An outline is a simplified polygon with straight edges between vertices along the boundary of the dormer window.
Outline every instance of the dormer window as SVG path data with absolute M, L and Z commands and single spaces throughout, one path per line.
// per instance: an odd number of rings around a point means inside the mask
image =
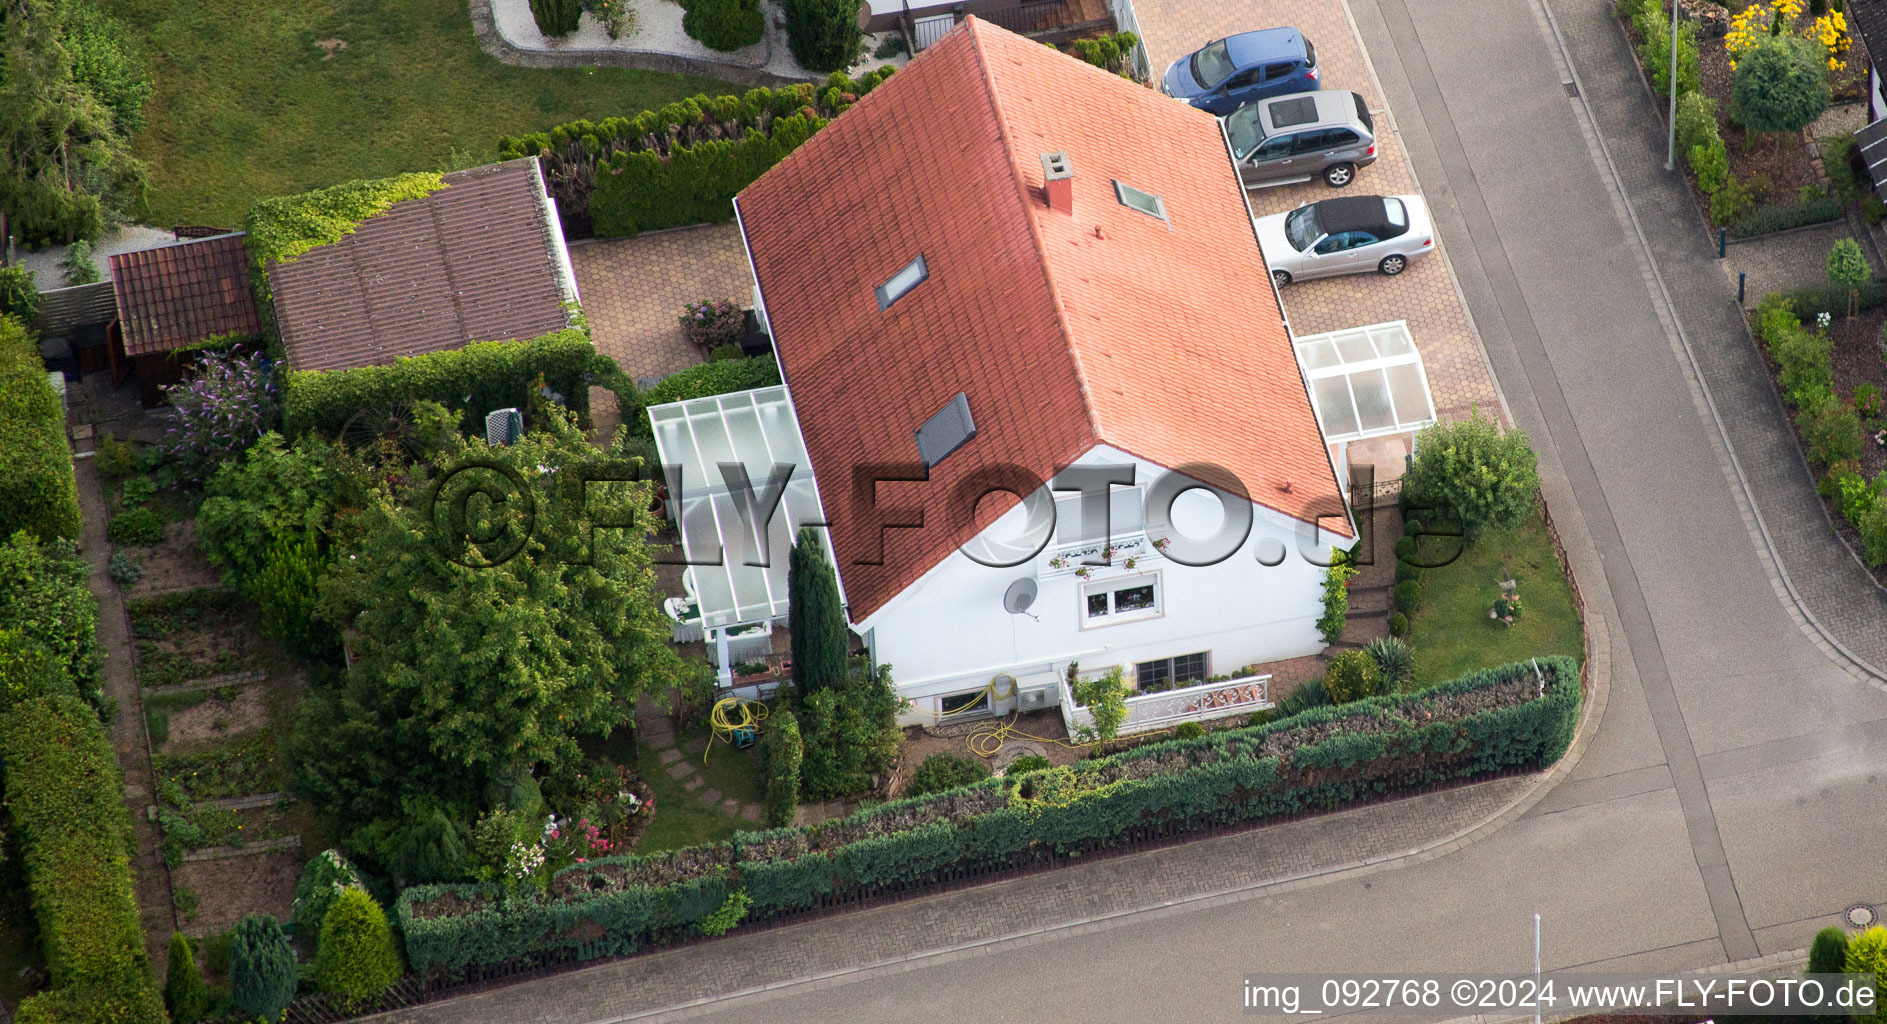
M 896 273 L 887 281 L 876 289 L 876 297 L 881 311 L 886 309 L 928 278 L 928 270 L 924 257 L 920 255 Z
M 1165 221 L 1167 217 L 1161 197 L 1115 180 L 1113 182 L 1118 200 L 1122 205 Z

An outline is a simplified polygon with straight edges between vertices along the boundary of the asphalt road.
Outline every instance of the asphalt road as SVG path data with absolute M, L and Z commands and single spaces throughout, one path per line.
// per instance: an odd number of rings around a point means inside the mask
M 1206 909 L 1126 919 L 992 954 L 797 986 L 689 1011 L 689 1018 L 729 1022 L 866 1020 L 1109 1021 L 1236 1020 L 1239 981 L 1247 972 L 1528 971 L 1534 912 L 1543 914 L 1545 968 L 1631 971 L 1698 968 L 1797 948 L 1852 903 L 1886 904 L 1887 693 L 1842 667 L 1811 641 L 1775 581 L 1662 297 L 1666 288 L 1725 287 L 1719 278 L 1669 272 L 1661 288 L 1581 104 L 1564 85 L 1571 78 L 1539 0 L 1359 0 L 1352 4 L 1515 420 L 1535 438 L 1557 519 L 1596 562 L 1582 567 L 1589 602 L 1613 629 L 1611 700 L 1597 734 L 1572 776 L 1526 816 L 1470 848 L 1414 866 Z M 1553 0 L 1561 34 L 1624 53 L 1603 0 Z M 1614 165 L 1662 159 L 1640 132 L 1605 136 Z M 1743 344 L 1737 337 L 1691 337 L 1692 344 Z M 1609 76 L 1617 70 L 1599 62 L 1579 74 Z

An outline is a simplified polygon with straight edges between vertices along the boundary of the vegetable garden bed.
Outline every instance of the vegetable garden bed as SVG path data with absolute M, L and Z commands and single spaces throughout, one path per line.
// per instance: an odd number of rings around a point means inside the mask
M 138 679 L 146 687 L 169 686 L 258 667 L 257 638 L 252 628 L 253 612 L 235 593 L 218 589 L 191 590 L 128 603 L 137 648 Z

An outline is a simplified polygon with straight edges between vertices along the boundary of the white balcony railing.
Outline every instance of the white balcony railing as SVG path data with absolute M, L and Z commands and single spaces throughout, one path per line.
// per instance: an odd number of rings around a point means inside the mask
M 1165 728 L 1185 721 L 1201 721 L 1252 713 L 1272 706 L 1268 698 L 1269 673 L 1132 696 L 1126 699 L 1127 715 L 1117 734 L 1123 736 Z M 1061 711 L 1069 736 L 1077 736 L 1082 727 L 1092 728 L 1093 718 L 1087 708 L 1077 706 L 1064 672 L 1061 679 Z

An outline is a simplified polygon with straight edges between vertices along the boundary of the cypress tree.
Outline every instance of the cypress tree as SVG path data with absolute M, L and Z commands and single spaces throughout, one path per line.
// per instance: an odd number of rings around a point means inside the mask
M 1807 965 L 1807 974 L 1841 973 L 1845 971 L 1848 942 L 1847 934 L 1839 927 L 1827 927 L 1817 933 L 1810 948 Z
M 295 994 L 298 981 L 298 971 L 293 951 L 275 918 L 269 915 L 251 915 L 238 923 L 231 955 L 231 997 L 238 1007 L 252 1016 L 269 1021 L 282 1021 L 287 1006 Z
M 803 526 L 793 548 L 789 564 L 790 639 L 794 681 L 802 697 L 820 689 L 841 687 L 845 684 L 849 654 L 849 632 L 840 600 L 836 577 L 815 529 Z
M 192 1024 L 204 1016 L 208 1008 L 207 990 L 195 960 L 194 951 L 186 937 L 181 932 L 173 932 L 169 949 L 167 976 L 164 999 L 173 1024 Z

